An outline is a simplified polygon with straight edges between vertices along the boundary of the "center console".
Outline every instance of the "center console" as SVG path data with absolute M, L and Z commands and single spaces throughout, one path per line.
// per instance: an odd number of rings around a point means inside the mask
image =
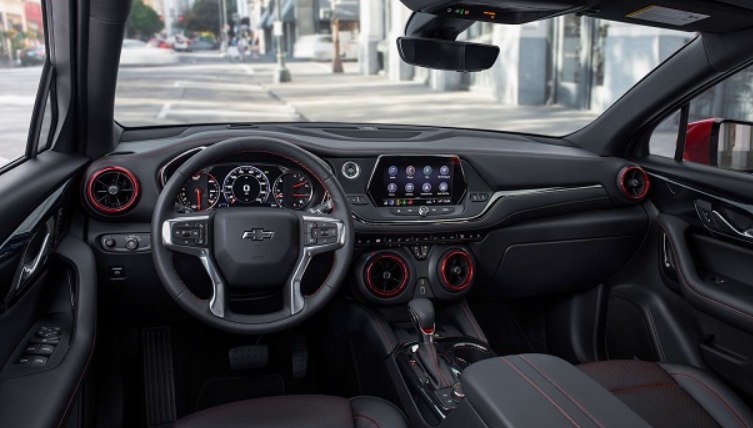
M 498 427 L 515 428 L 566 427 L 595 428 L 650 428 L 647 423 L 618 398 L 570 363 L 551 355 L 530 354 L 509 356 L 485 360 L 472 365 L 463 372 L 462 383 L 465 396 L 463 402 L 439 424 L 440 428 Z

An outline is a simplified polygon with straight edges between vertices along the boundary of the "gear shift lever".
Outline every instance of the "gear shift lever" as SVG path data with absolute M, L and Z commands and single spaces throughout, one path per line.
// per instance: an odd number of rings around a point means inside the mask
M 432 343 L 435 330 L 435 313 L 433 304 L 429 299 L 423 298 L 417 298 L 411 300 L 408 305 L 408 308 L 411 319 L 419 334 L 419 341 L 424 344 Z
M 433 336 L 435 332 L 435 314 L 433 302 L 425 298 L 417 298 L 409 301 L 408 308 L 411 319 L 418 332 L 419 338 L 418 347 L 415 354 L 418 361 L 423 368 L 427 375 L 431 384 L 434 389 L 442 389 L 452 387 L 457 381 L 452 371 L 445 361 L 440 357 L 437 351 L 433 340 Z

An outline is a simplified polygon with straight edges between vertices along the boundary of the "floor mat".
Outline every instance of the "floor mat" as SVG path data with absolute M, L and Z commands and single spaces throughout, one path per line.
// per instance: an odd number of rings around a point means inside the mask
M 280 375 L 273 374 L 244 377 L 236 377 L 211 379 L 203 385 L 193 411 L 197 411 L 218 405 L 242 400 L 265 397 L 283 395 L 285 394 L 284 380 Z

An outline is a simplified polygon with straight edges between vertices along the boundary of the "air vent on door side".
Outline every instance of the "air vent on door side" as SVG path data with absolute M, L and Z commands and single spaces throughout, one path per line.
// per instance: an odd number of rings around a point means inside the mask
M 453 292 L 459 292 L 464 290 L 472 283 L 474 272 L 473 262 L 470 257 L 466 252 L 458 250 L 453 250 L 443 256 L 439 265 L 439 278 L 443 286 L 447 289 Z
M 116 214 L 124 212 L 133 206 L 137 199 L 139 194 L 139 186 L 136 177 L 126 169 L 118 167 L 108 167 L 97 171 L 90 178 L 87 185 L 87 194 L 89 202 L 94 209 L 105 214 Z
M 408 283 L 409 275 L 408 267 L 402 257 L 391 253 L 378 254 L 371 260 L 367 261 L 365 273 L 365 282 L 369 289 L 369 291 L 378 297 L 385 298 L 395 297 L 401 293 L 406 287 Z
M 618 176 L 618 185 L 620 190 L 625 197 L 633 201 L 638 201 L 644 198 L 648 192 L 649 188 L 649 179 L 645 171 L 641 168 L 637 166 L 627 166 L 621 170 Z

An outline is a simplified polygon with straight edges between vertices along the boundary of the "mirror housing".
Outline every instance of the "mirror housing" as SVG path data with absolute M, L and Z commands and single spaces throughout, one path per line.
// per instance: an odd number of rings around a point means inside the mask
M 686 139 L 682 160 L 701 164 L 731 169 L 748 171 L 753 169 L 753 123 L 721 118 L 710 118 L 688 124 Z
M 432 69 L 468 72 L 474 72 L 486 70 L 492 67 L 496 61 L 500 51 L 498 46 L 429 38 L 413 37 L 399 37 L 397 41 L 398 51 L 402 60 L 409 64 Z

